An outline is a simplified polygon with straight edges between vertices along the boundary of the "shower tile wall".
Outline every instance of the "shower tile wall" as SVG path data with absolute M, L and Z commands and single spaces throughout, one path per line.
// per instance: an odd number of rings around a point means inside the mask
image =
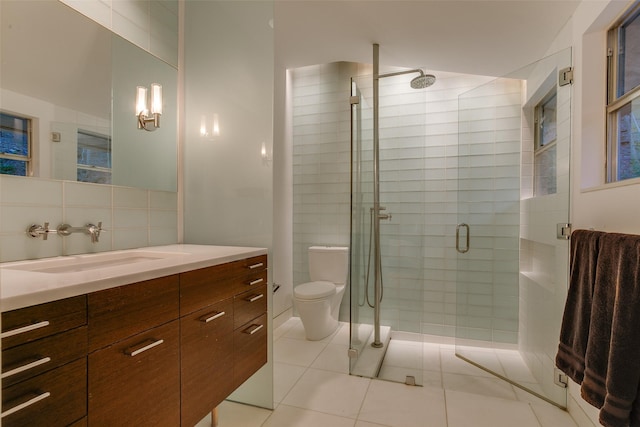
M 328 65 L 299 68 L 291 72 L 293 95 L 293 272 L 294 286 L 308 281 L 307 248 L 313 245 L 349 245 L 350 219 L 350 111 L 349 101 L 351 69 L 356 70 L 354 66 L 344 63 L 334 63 Z M 348 321 L 348 298 L 343 298 L 341 319 Z
M 177 193 L 105 185 L 20 177 L 0 176 L 0 262 L 115 250 L 171 244 L 177 243 Z M 105 231 L 97 244 L 93 244 L 87 235 L 75 234 L 64 238 L 56 235 L 49 236 L 47 240 L 30 238 L 25 234 L 28 225 L 49 222 L 52 229 L 63 223 L 80 226 L 90 222 L 96 223 L 100 220 Z
M 408 83 L 412 76 L 402 76 L 382 80 L 380 84 L 380 135 L 381 203 L 393 217 L 381 224 L 385 291 L 381 315 L 383 324 L 398 330 L 450 336 L 455 336 L 456 312 L 456 276 L 455 227 L 457 223 L 458 189 L 458 95 L 491 80 L 487 77 L 437 72 L 437 84 L 425 90 L 412 90 Z M 370 67 L 341 63 L 292 70 L 294 108 L 293 148 L 294 156 L 294 285 L 307 281 L 306 246 L 313 243 L 349 243 L 350 134 L 349 81 L 350 76 L 370 74 Z M 467 336 L 479 339 L 490 338 L 494 312 L 510 320 L 498 326 L 507 333 L 509 342 L 517 333 L 517 258 L 516 254 L 515 300 L 513 309 L 502 308 L 505 298 L 492 293 L 497 289 L 480 286 L 481 291 L 472 290 L 465 297 L 476 316 L 488 329 L 469 330 Z M 512 216 L 500 216 L 499 223 L 485 229 L 487 233 L 495 232 L 501 235 L 515 229 L 517 251 L 517 207 Z M 361 89 L 372 106 L 370 78 L 362 79 Z M 514 156 L 504 144 L 496 149 L 501 162 Z M 359 314 L 360 322 L 372 321 L 373 313 L 363 309 Z M 496 131 L 502 131 L 502 126 L 512 127 L 512 121 L 500 119 L 495 123 Z M 515 172 L 519 181 L 519 154 L 512 169 L 506 166 L 500 170 Z M 481 140 L 485 135 L 479 128 L 475 139 Z M 519 144 L 519 125 L 515 142 Z M 519 199 L 516 183 L 516 207 Z M 467 273 L 478 276 L 478 271 Z

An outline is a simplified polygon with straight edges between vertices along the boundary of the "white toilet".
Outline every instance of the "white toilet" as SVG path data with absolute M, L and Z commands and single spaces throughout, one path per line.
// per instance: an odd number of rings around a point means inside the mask
M 294 300 L 296 308 L 304 327 L 306 338 L 313 341 L 323 339 L 335 331 L 338 325 L 338 320 L 340 304 L 344 294 L 347 281 L 349 266 L 349 256 L 348 247 L 331 247 L 313 246 L 308 249 L 309 269 L 310 282 L 298 285 L 294 289 Z

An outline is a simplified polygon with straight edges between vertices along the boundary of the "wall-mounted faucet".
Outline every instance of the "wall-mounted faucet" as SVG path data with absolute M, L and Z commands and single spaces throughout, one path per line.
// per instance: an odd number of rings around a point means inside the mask
M 98 243 L 100 234 L 103 231 L 102 226 L 102 222 L 99 222 L 97 226 L 93 224 L 89 223 L 82 227 L 73 227 L 68 224 L 61 224 L 57 227 L 57 231 L 58 235 L 63 236 L 68 236 L 73 233 L 81 233 L 90 235 L 92 243 Z
M 47 240 L 49 234 L 54 234 L 58 232 L 56 229 L 49 229 L 49 222 L 45 222 L 44 225 L 35 224 L 31 224 L 26 231 L 29 237 L 38 238 L 42 236 L 43 240 Z

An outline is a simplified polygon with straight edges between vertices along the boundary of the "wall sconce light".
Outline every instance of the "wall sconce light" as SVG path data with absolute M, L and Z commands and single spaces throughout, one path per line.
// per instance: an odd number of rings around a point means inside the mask
M 151 116 L 149 116 L 149 110 L 147 104 L 147 87 L 142 86 L 138 86 L 136 92 L 136 115 L 138 118 L 138 129 L 143 129 L 149 131 L 153 131 L 160 127 L 160 117 L 162 113 L 163 102 L 162 97 L 162 86 L 154 82 L 151 86 Z M 149 125 L 153 123 L 153 127 Z

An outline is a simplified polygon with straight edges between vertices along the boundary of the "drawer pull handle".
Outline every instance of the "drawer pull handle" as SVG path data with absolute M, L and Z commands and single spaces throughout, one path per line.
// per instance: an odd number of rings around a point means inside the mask
M 250 335 L 253 335 L 264 327 L 265 326 L 261 324 L 259 325 L 254 325 L 256 324 L 252 325 L 244 331 L 246 333 Z
M 4 332 L 4 333 L 0 334 L 0 339 L 4 339 L 13 336 L 28 332 L 45 327 L 49 325 L 49 321 L 44 321 L 18 328 Z
M 254 302 L 264 297 L 263 293 L 258 295 L 255 295 L 252 297 L 247 298 L 246 301 L 250 302 Z
M 124 351 L 125 354 L 130 356 L 133 357 L 138 355 L 157 346 L 161 344 L 163 344 L 164 340 L 160 339 L 158 340 L 152 341 L 152 342 L 140 348 L 136 349 L 129 348 Z
M 253 269 L 263 267 L 264 265 L 264 263 L 258 263 L 248 266 L 249 269 Z
M 259 279 L 254 280 L 248 283 L 250 286 L 253 285 L 263 282 L 264 279 L 263 278 L 259 278 Z
M 48 398 L 51 394 L 50 392 L 45 392 L 27 401 L 17 405 L 9 409 L 1 414 L 0 417 L 1 418 L 11 415 L 36 403 L 44 399 Z
M 51 361 L 51 357 L 45 357 L 40 359 L 13 369 L 3 373 L 0 377 L 2 379 L 4 379 L 17 374 L 34 368 L 38 366 L 42 365 Z
M 201 321 L 205 323 L 208 323 L 212 321 L 225 315 L 226 314 L 223 310 L 222 312 L 217 312 L 214 314 L 206 315 L 200 318 L 200 322 Z

